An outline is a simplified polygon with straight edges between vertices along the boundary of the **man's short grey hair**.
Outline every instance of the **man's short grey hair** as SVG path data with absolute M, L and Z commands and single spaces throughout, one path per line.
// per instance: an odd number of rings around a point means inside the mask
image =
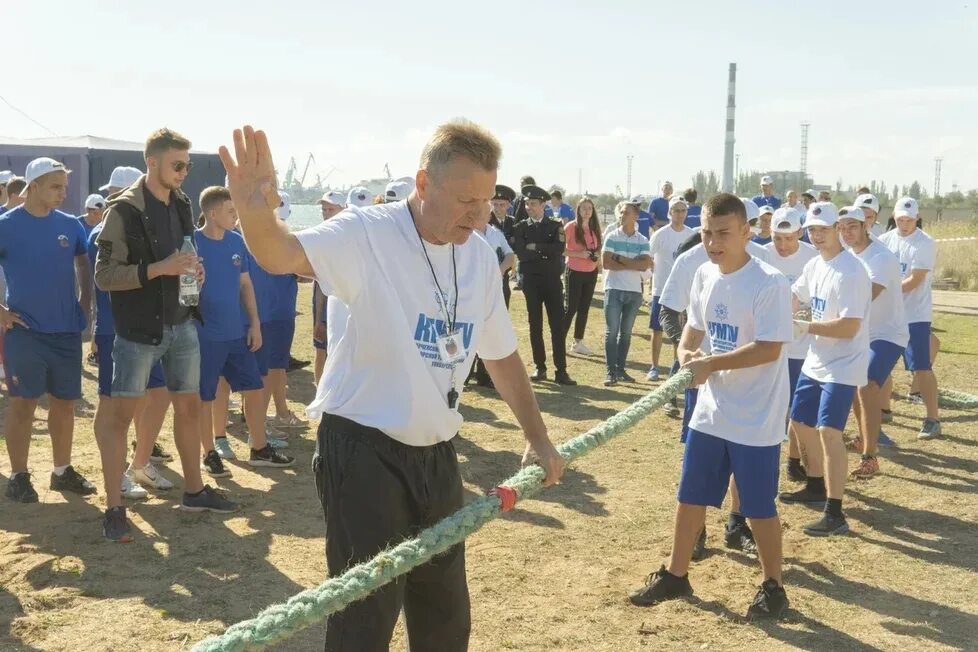
M 456 157 L 466 157 L 486 171 L 497 171 L 501 155 L 501 147 L 497 139 L 485 128 L 471 121 L 464 119 L 456 119 L 437 128 L 422 152 L 419 167 L 436 176 L 441 169 Z

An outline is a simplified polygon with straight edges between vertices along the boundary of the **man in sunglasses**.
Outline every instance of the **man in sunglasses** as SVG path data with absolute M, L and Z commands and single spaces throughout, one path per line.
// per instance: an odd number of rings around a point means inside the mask
M 199 393 L 200 355 L 197 331 L 191 319 L 201 319 L 196 307 L 180 305 L 178 288 L 180 276 L 189 272 L 197 274 L 198 285 L 203 283 L 203 267 L 195 253 L 180 253 L 184 238 L 193 236 L 194 228 L 190 199 L 179 189 L 190 171 L 190 141 L 170 129 L 159 129 L 148 137 L 144 152 L 147 173 L 109 201 L 98 245 L 95 273 L 97 287 L 110 293 L 116 334 L 113 353 L 112 408 L 104 423 L 95 425 L 106 483 L 107 507 L 103 529 L 106 538 L 117 541 L 129 540 L 129 527 L 121 501 L 121 481 L 126 459 L 126 435 L 140 399 L 144 396 L 153 364 L 161 360 L 174 411 L 174 437 L 181 459 L 185 483 L 181 507 L 191 511 L 233 512 L 238 506 L 202 482 L 199 461 L 198 421 L 201 408 Z

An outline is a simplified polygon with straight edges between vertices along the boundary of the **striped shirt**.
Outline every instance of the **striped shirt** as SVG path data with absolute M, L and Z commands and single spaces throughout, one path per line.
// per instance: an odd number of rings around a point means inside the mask
M 633 259 L 645 255 L 651 256 L 649 240 L 636 229 L 634 233 L 630 235 L 626 234 L 622 228 L 618 227 L 607 233 L 603 245 L 603 251 Z M 631 270 L 606 270 L 604 278 L 604 291 L 615 290 L 642 292 L 642 272 Z

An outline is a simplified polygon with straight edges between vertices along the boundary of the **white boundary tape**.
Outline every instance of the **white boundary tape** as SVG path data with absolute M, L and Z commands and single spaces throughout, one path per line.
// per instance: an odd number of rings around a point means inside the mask
M 969 236 L 967 237 L 946 238 L 940 239 L 936 239 L 933 241 L 937 243 L 948 242 L 957 242 L 974 241 L 978 241 L 978 236 Z

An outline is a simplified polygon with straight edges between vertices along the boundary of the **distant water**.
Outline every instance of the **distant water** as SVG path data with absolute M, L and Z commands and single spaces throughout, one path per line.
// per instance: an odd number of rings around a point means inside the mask
M 293 205 L 291 215 L 288 222 L 291 231 L 295 231 L 314 226 L 322 221 L 321 210 L 319 204 L 313 205 Z

